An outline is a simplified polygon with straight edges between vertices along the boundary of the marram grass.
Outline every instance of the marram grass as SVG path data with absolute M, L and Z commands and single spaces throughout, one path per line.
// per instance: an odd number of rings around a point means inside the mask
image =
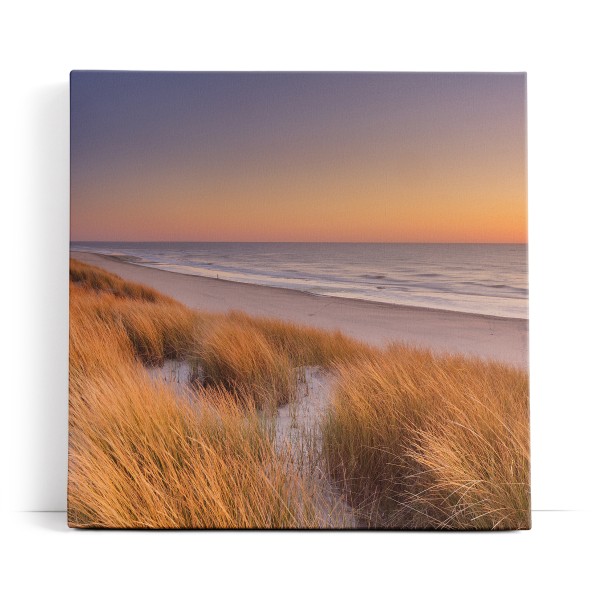
M 374 526 L 401 528 L 489 529 L 521 529 L 530 527 L 528 376 L 523 371 L 500 364 L 453 356 L 437 357 L 430 353 L 401 346 L 393 346 L 358 363 L 339 366 L 337 388 L 323 426 L 324 448 L 330 473 L 344 488 L 352 505 Z
M 71 261 L 70 364 L 69 523 L 77 527 L 130 528 L 315 528 L 332 526 L 334 506 L 305 473 L 324 470 L 348 504 L 360 526 L 389 528 L 514 529 L 530 527 L 528 381 L 527 373 L 501 364 L 451 356 L 439 356 L 399 345 L 379 350 L 340 334 L 269 319 L 252 318 L 242 313 L 212 314 L 193 311 L 158 292 L 77 261 Z M 321 449 L 310 454 L 315 464 L 299 472 L 294 455 L 274 444 L 273 428 L 264 415 L 273 415 L 279 405 L 296 401 L 298 367 L 320 366 L 335 374 L 336 386 L 331 405 L 310 443 Z M 151 379 L 145 366 L 160 365 L 167 359 L 192 360 L 201 366 L 204 381 L 194 402 L 184 401 L 169 386 Z

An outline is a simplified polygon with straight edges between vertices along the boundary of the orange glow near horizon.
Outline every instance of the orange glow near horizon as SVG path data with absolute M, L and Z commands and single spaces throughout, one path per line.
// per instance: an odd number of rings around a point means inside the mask
M 449 97 L 447 109 L 443 97 L 428 108 L 416 101 L 410 109 L 402 108 L 402 89 L 394 95 L 383 106 L 381 96 L 359 86 L 359 102 L 345 109 L 354 120 L 330 115 L 296 115 L 293 102 L 278 89 L 283 107 L 257 116 L 257 107 L 246 108 L 232 125 L 230 113 L 220 114 L 221 129 L 211 121 L 196 135 L 187 134 L 183 122 L 197 123 L 189 115 L 181 116 L 180 140 L 169 128 L 156 126 L 156 118 L 140 123 L 139 141 L 132 131 L 125 139 L 126 121 L 104 140 L 104 129 L 96 134 L 100 141 L 88 147 L 84 125 L 95 115 L 85 113 L 80 138 L 75 139 L 72 170 L 71 201 L 71 240 L 76 241 L 266 241 L 527 243 L 526 161 L 524 80 L 511 81 L 508 92 L 494 80 L 482 87 L 477 79 L 444 83 Z M 473 110 L 467 101 L 481 103 Z M 155 137 L 146 139 L 147 128 Z M 122 133 L 124 141 L 114 142 Z

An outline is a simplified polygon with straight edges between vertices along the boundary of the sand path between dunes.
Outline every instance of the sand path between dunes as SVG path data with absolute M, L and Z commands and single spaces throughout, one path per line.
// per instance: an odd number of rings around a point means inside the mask
M 523 368 L 528 367 L 528 320 L 486 316 L 433 309 L 409 307 L 359 300 L 314 295 L 299 291 L 248 284 L 175 273 L 125 262 L 97 254 L 71 251 L 72 257 L 107 270 L 128 280 L 150 286 L 192 308 L 208 311 L 240 310 L 254 316 L 272 317 L 331 330 L 338 329 L 350 336 L 380 346 L 393 342 L 401 342 L 430 349 L 437 352 L 456 352 L 505 362 Z
M 354 528 L 367 525 L 359 521 L 357 516 L 349 505 L 345 502 L 338 486 L 328 478 L 326 463 L 323 454 L 323 445 L 321 425 L 332 398 L 335 375 L 320 367 L 300 367 L 296 372 L 298 377 L 295 397 L 272 413 L 262 413 L 268 422 L 272 419 L 275 446 L 281 456 L 290 460 L 289 466 L 307 481 L 314 485 L 316 507 L 324 528 Z M 202 402 L 201 388 L 191 383 L 193 372 L 187 361 L 166 360 L 162 366 L 146 367 L 146 371 L 152 380 L 161 382 L 169 386 L 182 401 L 194 403 Z

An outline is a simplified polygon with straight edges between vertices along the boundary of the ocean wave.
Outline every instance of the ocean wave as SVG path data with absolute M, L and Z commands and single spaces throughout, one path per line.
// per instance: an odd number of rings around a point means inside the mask
M 163 270 L 254 284 L 292 289 L 323 295 L 353 298 L 396 304 L 435 308 L 501 316 L 527 318 L 527 246 L 449 245 L 441 247 L 436 245 L 372 244 L 321 244 L 171 243 L 72 243 L 72 249 L 109 255 L 117 259 Z

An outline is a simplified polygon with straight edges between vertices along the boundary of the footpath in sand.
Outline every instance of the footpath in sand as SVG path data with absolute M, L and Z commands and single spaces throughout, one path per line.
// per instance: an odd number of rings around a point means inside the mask
M 289 457 L 290 467 L 314 486 L 315 498 L 318 502 L 317 508 L 324 528 L 356 528 L 361 524 L 351 508 L 347 505 L 339 491 L 327 474 L 323 454 L 321 424 L 332 398 L 335 379 L 333 374 L 319 367 L 304 367 L 297 370 L 298 377 L 295 397 L 286 404 L 279 407 L 274 414 L 264 413 L 265 418 L 272 421 L 275 446 L 282 456 Z M 147 372 L 153 380 L 165 383 L 185 402 L 198 402 L 201 398 L 197 385 L 201 386 L 202 374 L 195 372 L 187 361 L 168 360 L 161 366 L 147 368 Z

